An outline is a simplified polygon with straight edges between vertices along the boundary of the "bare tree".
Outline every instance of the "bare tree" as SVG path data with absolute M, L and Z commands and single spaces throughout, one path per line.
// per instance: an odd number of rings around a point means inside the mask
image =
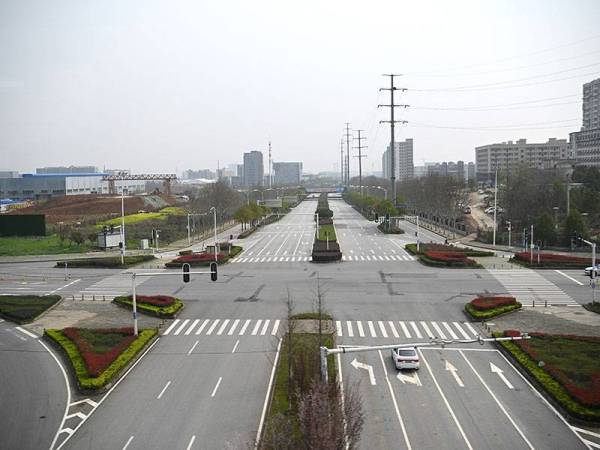
M 293 390 L 294 392 L 293 383 L 293 375 L 292 371 L 293 359 L 293 336 L 296 326 L 296 321 L 293 316 L 294 314 L 294 302 L 288 287 L 287 291 L 286 312 L 287 325 L 286 323 L 286 341 L 287 363 L 288 400 L 288 409 L 292 410 Z

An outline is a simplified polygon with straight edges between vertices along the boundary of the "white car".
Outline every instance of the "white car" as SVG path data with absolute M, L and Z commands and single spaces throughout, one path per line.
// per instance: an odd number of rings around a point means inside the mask
M 586 276 L 590 276 L 590 274 L 592 270 L 592 266 L 585 268 L 584 272 Z M 594 276 L 597 277 L 600 270 L 600 264 L 597 264 L 594 272 Z
M 406 369 L 419 369 L 420 363 L 419 355 L 414 347 L 405 347 L 401 348 L 393 348 L 391 351 L 391 356 L 397 370 Z

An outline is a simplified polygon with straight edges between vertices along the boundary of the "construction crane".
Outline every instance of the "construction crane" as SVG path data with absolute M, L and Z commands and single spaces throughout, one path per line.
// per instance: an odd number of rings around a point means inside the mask
M 149 181 L 158 180 L 164 180 L 165 191 L 167 195 L 171 195 L 171 182 L 177 179 L 177 175 L 173 174 L 120 174 L 116 175 L 105 175 L 102 177 L 102 181 L 108 181 L 109 185 L 109 194 L 115 195 L 116 193 L 115 181 L 130 180 L 145 180 Z

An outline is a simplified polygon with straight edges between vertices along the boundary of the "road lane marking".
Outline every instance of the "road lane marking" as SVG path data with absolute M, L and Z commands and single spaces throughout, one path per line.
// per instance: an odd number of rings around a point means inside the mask
M 16 328 L 16 329 L 30 337 L 31 337 L 37 340 L 38 336 L 19 326 L 18 326 L 14 328 Z
M 280 320 L 275 320 L 274 325 L 272 330 L 271 335 L 274 336 L 277 334 L 278 329 L 280 325 Z
M 220 321 L 220 319 L 216 319 L 212 324 L 207 331 L 206 335 L 211 335 L 216 327 Z
M 443 332 L 436 322 L 432 321 L 431 323 L 436 332 L 437 332 L 439 337 L 443 339 L 447 339 L 446 335 Z
M 244 335 L 245 332 L 249 325 L 251 321 L 251 319 L 248 319 L 244 324 L 239 333 L 239 335 Z
M 473 372 L 500 408 L 504 414 L 509 420 L 513 426 L 517 431 L 526 443 L 531 450 L 535 449 L 530 442 L 508 413 L 504 407 L 493 392 L 488 386 L 469 360 L 467 358 L 463 351 L 458 351 L 469 366 Z
M 196 341 L 190 349 L 187 354 L 188 355 L 190 355 L 198 344 L 199 342 L 200 341 Z
M 52 291 L 44 295 L 46 296 L 51 295 L 59 291 L 76 283 L 80 281 L 80 279 L 77 279 L 67 284 Z
M 278 361 L 282 342 L 280 337 L 276 352 L 266 393 L 262 411 L 255 441 L 255 449 L 258 448 L 266 415 L 269 402 L 269 399 L 272 388 L 273 382 Z
M 386 330 L 382 321 L 378 321 L 378 325 L 380 329 L 381 333 L 384 338 L 388 338 L 388 335 Z
M 198 329 L 195 334 L 198 335 L 200 335 L 203 330 L 206 326 L 210 320 L 211 319 L 206 319 Z
M 126 443 L 122 448 L 122 450 L 126 450 L 127 449 L 134 438 L 133 434 L 132 436 L 130 436 Z
M 251 335 L 255 336 L 257 334 L 259 329 L 262 322 L 262 319 L 258 319 L 256 324 L 252 332 L 251 331 Z
M 576 279 L 570 276 L 559 270 L 556 270 L 554 271 L 561 275 L 574 282 L 579 285 L 582 285 L 585 284 Z
M 415 333 L 417 338 L 421 339 L 423 337 L 415 322 L 413 321 L 411 321 L 409 322 Z
M 446 329 L 449 333 L 452 338 L 452 339 L 457 340 L 458 338 L 458 337 L 451 327 L 449 325 L 447 322 L 442 322 L 442 324 Z
M 235 331 L 240 321 L 240 319 L 236 319 L 233 323 L 230 329 L 227 334 L 231 336 Z
M 187 447 L 186 446 L 186 450 L 190 450 L 192 447 L 195 441 L 196 437 L 194 434 L 191 438 L 189 443 Z
M 211 397 L 214 397 L 221 383 L 222 379 L 220 376 L 212 392 Z
M 217 335 L 221 335 L 230 321 L 231 320 L 227 319 L 225 320 L 224 320 L 217 332 Z
M 163 334 L 164 335 L 168 335 L 173 328 L 180 322 L 180 319 L 175 319 L 175 321 L 167 328 Z
M 268 319 L 266 320 L 265 321 L 263 327 L 261 331 L 260 335 L 263 336 L 266 334 L 267 329 L 270 322 L 270 320 Z
M 428 362 L 424 357 L 423 353 L 421 349 L 417 349 L 419 353 L 421 358 L 425 364 L 431 377 L 432 378 L 437 389 L 453 419 L 468 448 L 471 450 L 474 450 L 464 431 L 454 412 L 441 388 L 437 380 L 434 375 L 432 370 Z
M 465 339 L 471 339 L 469 335 L 465 332 L 458 322 L 453 322 L 453 325 L 457 328 L 464 338 Z
M 349 337 L 353 337 L 354 335 L 352 324 L 352 322 L 351 321 L 347 321 L 347 325 L 348 335 Z
M 496 373 L 509 389 L 513 390 L 515 388 L 514 387 L 508 380 L 501 369 L 495 365 L 490 361 L 490 369 L 492 373 Z
M 411 335 L 408 329 L 403 321 L 399 321 L 399 323 L 406 338 L 411 338 Z
M 368 326 L 372 337 L 377 337 L 374 326 L 372 321 L 367 321 Z
M 382 366 L 384 372 L 384 376 L 389 390 L 397 417 L 400 424 L 403 436 L 407 449 L 408 450 L 413 450 L 410 442 L 408 436 L 396 399 L 391 382 L 390 382 L 387 371 L 381 351 L 382 350 L 378 350 L 379 355 Z
M 157 399 L 161 399 L 161 398 L 169 386 L 170 386 L 171 382 L 172 381 L 168 381 L 161 391 L 157 397 Z
M 185 332 L 184 335 L 189 335 L 198 323 L 199 323 L 200 319 L 195 319 Z
M 336 321 L 336 326 L 337 336 L 339 337 L 343 336 L 342 333 L 341 321 Z
M 371 385 L 376 385 L 376 380 L 374 374 L 373 368 L 371 365 L 364 363 L 359 362 L 355 357 L 352 362 L 350 364 L 356 369 L 362 369 L 367 371 Z
M 393 322 L 394 321 L 388 321 L 388 324 L 391 330 L 393 335 L 395 338 L 399 338 L 399 335 L 397 330 Z
M 452 375 L 459 386 L 464 388 L 464 384 L 462 380 L 458 374 L 458 369 L 454 366 L 447 360 L 445 360 L 445 370 L 451 372 Z
M 189 320 L 190 319 L 185 319 L 179 327 L 174 333 L 174 335 L 179 335 L 180 333 L 183 329 L 188 324 Z
M 238 340 L 240 339 L 238 339 L 235 344 L 233 348 L 231 353 L 233 354 L 234 353 L 238 346 L 240 341 Z
M 364 337 L 365 335 L 363 327 L 361 321 L 357 321 L 357 326 L 359 334 L 360 337 Z

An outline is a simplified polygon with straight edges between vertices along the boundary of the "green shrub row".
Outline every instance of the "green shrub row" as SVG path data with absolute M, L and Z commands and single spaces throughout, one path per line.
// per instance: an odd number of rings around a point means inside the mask
M 33 321 L 49 308 L 61 300 L 61 296 L 57 295 L 38 296 L 32 295 L 0 295 L 0 317 L 1 317 L 19 324 L 25 324 Z
M 516 304 L 503 306 L 504 307 L 495 308 L 485 311 L 480 311 L 475 308 L 469 303 L 465 304 L 465 309 L 470 316 L 474 319 L 481 320 L 486 320 L 505 313 L 515 310 L 522 308 L 522 304 L 518 302 Z
M 240 246 L 232 246 L 230 254 L 226 254 L 223 258 L 219 260 L 219 264 L 224 264 L 239 254 L 244 249 Z M 198 261 L 191 263 L 189 263 L 191 267 L 208 267 L 215 260 L 213 259 L 205 261 Z M 180 263 L 172 261 L 165 263 L 165 267 L 170 268 L 181 268 L 184 263 Z
M 377 227 L 379 230 L 385 234 L 404 234 L 405 232 L 403 229 L 399 228 L 386 226 L 386 222 L 381 222 Z
M 136 302 L 136 307 L 137 311 L 162 318 L 173 318 L 178 311 L 183 308 L 183 302 L 177 298 L 173 304 L 165 307 L 161 307 L 144 303 Z M 118 296 L 113 299 L 114 303 L 125 306 L 131 309 L 133 308 L 133 301 L 127 296 Z
M 456 268 L 461 268 L 476 269 L 484 267 L 479 264 L 471 264 L 471 265 L 456 263 L 452 263 L 441 261 L 434 260 L 429 258 L 423 254 L 418 254 L 419 261 L 425 265 L 433 267 Z
M 79 388 L 84 391 L 91 390 L 93 391 L 102 389 L 108 384 L 115 380 L 121 372 L 145 347 L 159 332 L 156 328 L 140 330 L 137 339 L 134 340 L 125 351 L 118 356 L 97 378 L 89 377 L 84 360 L 74 342 L 69 339 L 60 329 L 46 329 L 43 334 L 58 344 L 64 351 L 68 357 L 75 373 Z
M 456 247 L 451 250 L 460 252 L 469 257 L 482 257 L 493 256 L 494 254 L 493 252 L 476 250 Z M 419 247 L 419 251 L 417 251 L 417 244 L 415 243 L 405 244 L 405 249 L 414 255 L 419 255 L 424 253 L 426 248 L 427 244 L 421 243 Z
M 500 343 L 515 359 L 542 387 L 553 398 L 557 401 L 560 406 L 573 416 L 581 420 L 598 422 L 600 419 L 600 410 L 583 406 L 572 398 L 564 387 L 542 368 L 522 350 L 514 343 L 510 341 L 501 341 Z M 496 337 L 500 336 L 499 332 L 494 334 Z
M 152 255 L 137 255 L 133 256 L 125 256 L 123 265 L 122 265 L 120 256 L 102 257 L 79 259 L 64 261 L 58 261 L 55 267 L 64 268 L 65 264 L 70 268 L 126 268 L 148 261 L 154 260 L 156 258 Z
M 537 263 L 537 255 L 534 254 L 533 263 L 519 259 L 514 257 L 510 258 L 509 262 L 520 265 L 527 268 L 538 269 L 570 269 L 572 270 L 583 269 L 590 266 L 592 264 L 571 263 L 567 262 L 553 261 L 549 261 Z
M 327 225 L 323 225 L 319 226 L 318 239 L 318 240 L 325 241 L 329 240 L 329 242 L 333 242 L 337 241 L 337 239 L 335 231 L 333 224 L 325 224 Z

